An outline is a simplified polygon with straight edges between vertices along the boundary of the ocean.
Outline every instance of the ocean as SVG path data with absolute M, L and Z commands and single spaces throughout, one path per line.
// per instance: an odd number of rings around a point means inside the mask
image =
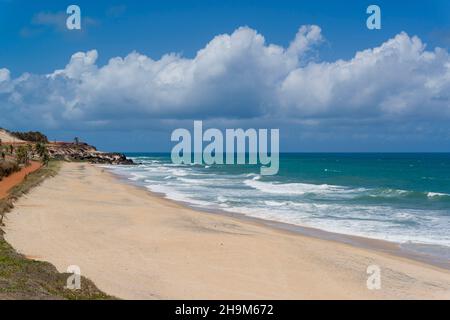
M 450 154 L 402 153 L 329 153 L 290 153 L 280 154 L 280 172 L 274 176 L 261 176 L 258 165 L 178 165 L 171 163 L 170 154 L 130 153 L 126 155 L 139 164 L 135 166 L 109 166 L 113 172 L 135 184 L 146 188 L 151 191 L 163 194 L 166 198 L 183 202 L 199 209 L 243 214 L 252 217 L 318 229 L 340 234 L 360 236 L 405 244 L 417 245 L 450 259 Z

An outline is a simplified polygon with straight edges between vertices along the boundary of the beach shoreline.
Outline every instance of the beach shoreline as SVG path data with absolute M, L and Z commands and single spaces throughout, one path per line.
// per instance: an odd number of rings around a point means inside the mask
M 383 252 L 338 242 L 333 239 L 319 239 L 290 230 L 284 230 L 253 218 L 208 213 L 192 209 L 121 181 L 109 171 L 89 164 L 65 163 L 59 175 L 45 182 L 16 204 L 16 208 L 6 218 L 5 239 L 21 253 L 33 258 L 50 262 L 63 272 L 68 265 L 79 264 L 85 275 L 104 291 L 121 298 L 152 299 L 381 299 L 450 298 L 450 271 L 399 255 L 393 255 L 391 245 L 383 242 Z M 383 286 L 381 290 L 367 290 L 367 268 L 371 265 L 379 265 L 383 273 Z
M 365 249 L 373 250 L 417 261 L 448 270 L 450 270 L 450 261 L 444 257 L 436 256 L 421 252 L 405 247 L 405 244 L 398 243 L 386 240 L 333 232 L 320 229 L 308 226 L 291 224 L 279 221 L 260 218 L 240 213 L 227 211 L 219 209 L 208 209 L 193 205 L 184 201 L 180 201 L 168 198 L 166 194 L 152 191 L 148 188 L 134 183 L 110 169 L 110 167 L 106 167 L 108 173 L 114 178 L 133 187 L 138 188 L 164 201 L 168 201 L 193 210 L 211 214 L 217 214 L 241 220 L 270 228 L 274 228 L 281 231 L 318 239 L 323 240 L 333 241 Z M 101 165 L 100 168 L 105 168 Z

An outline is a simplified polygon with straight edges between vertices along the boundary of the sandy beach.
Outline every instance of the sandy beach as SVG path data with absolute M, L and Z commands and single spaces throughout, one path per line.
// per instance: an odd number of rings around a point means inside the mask
M 62 273 L 71 265 L 79 266 L 83 275 L 89 278 L 102 290 L 109 294 L 126 299 L 420 299 L 450 299 L 450 271 L 402 257 L 331 241 L 312 238 L 266 226 L 259 223 L 222 215 L 197 211 L 161 198 L 146 191 L 122 182 L 103 169 L 92 165 L 79 163 L 65 163 L 57 176 L 46 181 L 16 203 L 15 209 L 5 217 L 5 239 L 19 252 L 31 258 L 51 262 Z M 366 283 L 368 276 L 366 272 L 369 265 L 378 265 L 381 269 L 381 290 L 368 290 Z

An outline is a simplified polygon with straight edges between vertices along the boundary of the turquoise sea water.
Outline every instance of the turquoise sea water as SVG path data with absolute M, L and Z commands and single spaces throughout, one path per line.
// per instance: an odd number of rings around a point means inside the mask
M 280 154 L 280 173 L 275 176 L 259 176 L 259 166 L 243 165 L 173 165 L 169 154 L 154 154 L 136 153 L 128 155 L 139 165 L 111 167 L 113 171 L 134 183 L 165 195 L 169 199 L 182 201 L 199 208 L 239 213 L 254 217 L 322 229 L 327 231 L 405 243 L 432 245 L 438 248 L 450 249 L 450 154 Z

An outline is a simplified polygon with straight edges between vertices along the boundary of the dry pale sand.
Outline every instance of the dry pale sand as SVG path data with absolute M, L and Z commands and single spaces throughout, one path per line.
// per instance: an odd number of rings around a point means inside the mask
M 23 143 L 26 141 L 21 140 L 17 138 L 16 138 L 4 130 L 2 129 L 0 129 L 0 140 L 4 143 Z
M 48 180 L 18 201 L 15 210 L 6 216 L 6 239 L 20 252 L 32 258 L 51 262 L 62 272 L 70 265 L 79 265 L 83 275 L 90 277 L 103 291 L 121 298 L 154 299 L 338 299 L 407 298 L 450 298 L 450 271 L 403 258 L 333 242 L 311 238 L 275 229 L 253 222 L 217 214 L 198 212 L 150 194 L 144 190 L 125 184 L 101 169 L 87 164 L 66 163 L 57 177 Z M 366 284 L 368 266 L 373 264 L 381 266 L 381 290 L 368 290 Z

